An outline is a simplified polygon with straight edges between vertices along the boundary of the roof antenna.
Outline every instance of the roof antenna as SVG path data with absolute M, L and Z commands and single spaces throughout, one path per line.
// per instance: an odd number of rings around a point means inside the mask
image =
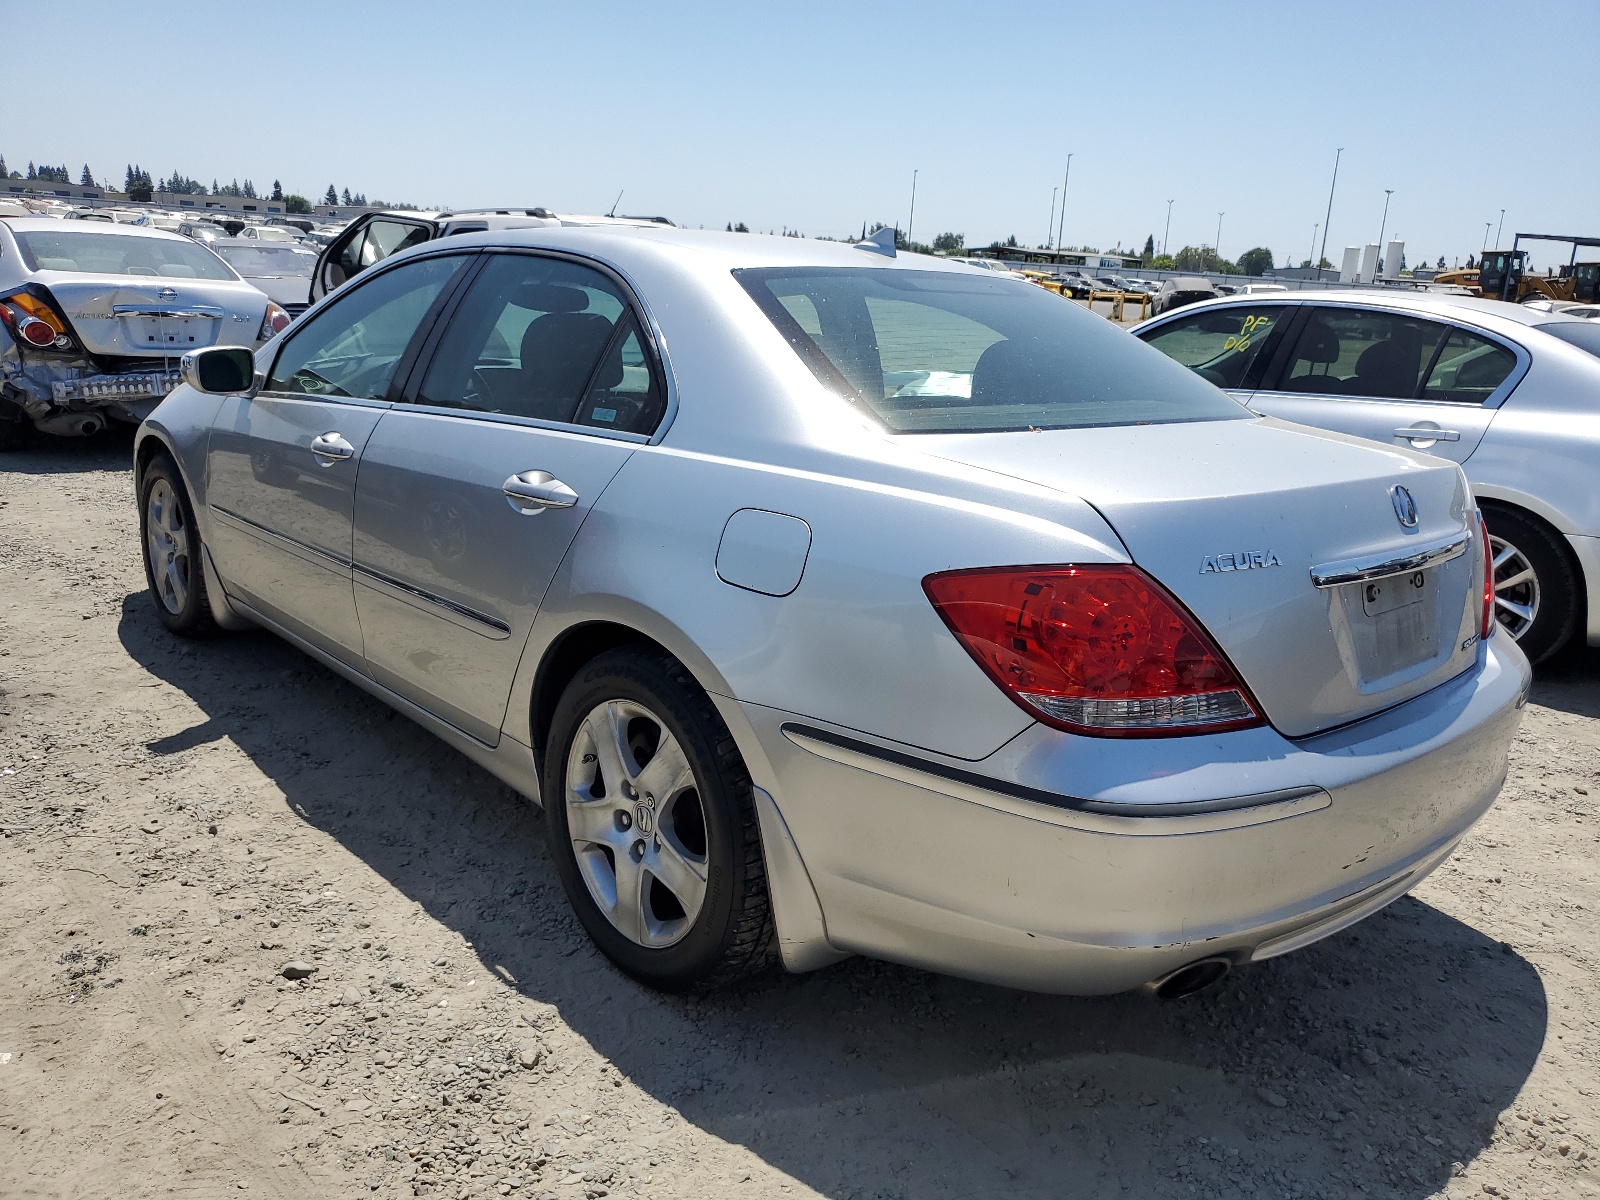
M 884 255 L 891 258 L 897 257 L 896 244 L 896 229 L 886 226 L 855 244 L 856 248 Z
M 624 191 L 619 190 L 619 194 L 607 215 L 608 217 L 614 217 L 616 210 Z

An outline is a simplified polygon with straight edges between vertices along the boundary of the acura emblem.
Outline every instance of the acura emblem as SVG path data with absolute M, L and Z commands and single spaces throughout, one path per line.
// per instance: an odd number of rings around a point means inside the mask
M 1396 517 L 1405 528 L 1414 528 L 1418 522 L 1418 513 L 1415 501 L 1408 489 L 1400 485 L 1395 485 L 1389 490 Z
M 170 287 L 163 287 L 157 294 L 160 299 L 167 301 L 175 300 L 178 295 L 177 291 Z

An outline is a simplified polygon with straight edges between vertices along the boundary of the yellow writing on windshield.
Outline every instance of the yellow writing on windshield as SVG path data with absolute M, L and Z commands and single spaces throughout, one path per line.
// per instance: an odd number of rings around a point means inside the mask
M 1248 315 L 1244 320 L 1239 334 L 1228 337 L 1224 344 L 1224 351 L 1245 351 L 1251 344 L 1253 335 L 1258 332 L 1264 332 L 1270 325 L 1272 318 L 1269 314 Z

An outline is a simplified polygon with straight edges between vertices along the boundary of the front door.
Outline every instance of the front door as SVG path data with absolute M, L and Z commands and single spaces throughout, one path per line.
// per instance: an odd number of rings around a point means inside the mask
M 365 638 L 367 669 L 374 679 L 486 744 L 497 742 L 515 670 L 546 589 L 591 508 L 637 445 L 654 430 L 663 410 L 659 371 L 624 289 L 600 270 L 573 261 L 504 252 L 491 257 L 451 313 L 413 400 L 387 411 L 366 446 L 355 508 L 355 599 Z
M 360 666 L 363 649 L 351 585 L 352 521 L 357 473 L 364 447 L 388 407 L 389 392 L 408 349 L 418 340 L 425 318 L 465 260 L 459 255 L 416 261 L 376 276 L 301 326 L 282 346 L 259 396 L 227 398 L 211 433 L 207 458 L 207 500 L 213 519 L 210 547 L 230 594 L 341 660 Z
M 316 263 L 308 300 L 314 303 L 358 274 L 393 254 L 431 240 L 437 233 L 437 223 L 420 219 L 402 218 L 383 214 L 358 221 L 342 233 L 322 251 Z
M 1248 399 L 1251 408 L 1264 414 L 1426 452 L 1463 463 L 1477 447 L 1517 365 L 1517 357 L 1508 347 L 1477 332 L 1395 310 L 1321 306 L 1310 310 L 1278 372 Z

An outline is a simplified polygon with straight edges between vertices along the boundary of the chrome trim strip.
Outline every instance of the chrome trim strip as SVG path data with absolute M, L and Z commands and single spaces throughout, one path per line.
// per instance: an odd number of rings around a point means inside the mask
M 1329 807 L 1332 798 L 1322 788 L 1311 785 L 1212 800 L 1149 803 L 1102 801 L 1045 791 L 969 772 L 809 726 L 786 722 L 779 729 L 788 740 L 819 757 L 966 801 L 999 808 L 1020 815 L 1108 834 L 1162 836 L 1206 832 L 1264 823 Z M 1047 814 L 1032 806 L 1044 806 L 1053 811 Z
M 301 551 L 336 565 L 346 571 L 354 565 L 351 560 L 276 531 L 223 507 L 211 504 L 212 512 L 246 528 L 250 532 L 265 535 L 268 539 L 285 545 L 292 550 Z
M 421 601 L 430 606 L 443 610 L 447 616 L 462 619 L 455 622 L 475 632 L 498 640 L 510 637 L 511 629 L 509 624 L 460 604 L 411 585 L 377 570 L 360 564 L 354 564 L 353 569 L 358 581 L 369 586 L 375 583 L 391 593 L 398 593 L 398 598 L 408 601 Z
M 161 317 L 195 317 L 221 319 L 226 313 L 222 308 L 208 305 L 168 306 L 145 304 L 112 305 L 112 313 L 117 316 L 135 315 Z
M 1401 555 L 1382 553 L 1352 558 L 1315 566 L 1310 573 L 1313 584 L 1317 589 L 1327 589 L 1353 583 L 1374 581 L 1431 567 L 1461 556 L 1472 542 L 1472 532 L 1468 530 L 1414 548 Z

